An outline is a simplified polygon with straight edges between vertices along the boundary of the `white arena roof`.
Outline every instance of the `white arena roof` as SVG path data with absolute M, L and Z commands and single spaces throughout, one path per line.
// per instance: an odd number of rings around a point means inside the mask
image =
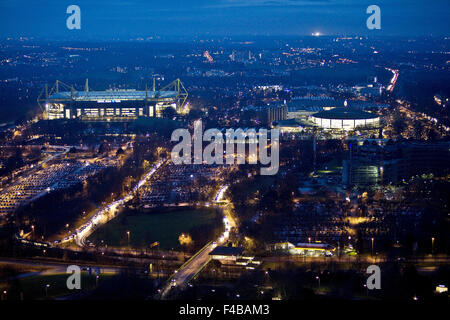
M 123 90 L 107 90 L 105 91 L 73 91 L 73 99 L 76 101 L 88 101 L 111 100 L 141 100 L 157 98 L 161 99 L 168 98 L 176 98 L 176 91 L 149 91 Z M 55 93 L 49 96 L 47 100 L 60 100 L 71 99 L 72 95 L 71 91 L 62 91 L 64 92 Z

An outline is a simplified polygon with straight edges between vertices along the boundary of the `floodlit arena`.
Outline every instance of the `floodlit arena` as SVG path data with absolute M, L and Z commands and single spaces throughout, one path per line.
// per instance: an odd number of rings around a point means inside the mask
M 319 112 L 311 115 L 311 120 L 316 124 L 324 129 L 337 129 L 349 131 L 354 130 L 358 128 L 375 128 L 379 127 L 380 122 L 379 121 L 380 119 L 378 115 L 372 113 L 346 108 L 335 108 L 333 109 Z
M 140 117 L 161 117 L 163 110 L 170 107 L 179 113 L 184 113 L 184 105 L 187 98 L 188 94 L 179 78 L 168 85 L 156 91 L 154 83 L 153 90 L 147 90 L 140 91 L 133 89 L 128 89 L 97 91 L 90 91 L 87 79 L 84 91 L 76 91 L 74 87 L 70 87 L 59 81 L 49 90 L 47 84 L 39 97 L 38 102 L 44 114 L 44 118 L 49 120 L 58 119 L 78 119 L 90 121 L 125 121 L 134 120 Z M 59 90 L 62 86 L 66 91 Z

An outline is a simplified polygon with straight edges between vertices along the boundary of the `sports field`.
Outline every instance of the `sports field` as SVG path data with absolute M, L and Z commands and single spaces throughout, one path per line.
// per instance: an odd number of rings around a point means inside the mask
M 221 215 L 213 209 L 207 208 L 200 209 L 191 209 L 173 210 L 165 209 L 155 210 L 148 212 L 138 212 L 132 211 L 123 213 L 118 217 L 100 228 L 90 236 L 88 240 L 96 244 L 103 243 L 115 247 L 123 247 L 130 246 L 136 248 L 148 248 L 148 246 L 158 240 L 161 249 L 180 249 L 178 237 L 183 233 L 190 234 L 195 241 L 208 242 L 213 235 L 214 231 L 221 227 L 222 223 Z

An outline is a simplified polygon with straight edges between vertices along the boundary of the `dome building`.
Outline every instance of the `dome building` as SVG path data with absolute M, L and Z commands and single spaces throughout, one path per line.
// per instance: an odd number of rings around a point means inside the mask
M 321 111 L 314 114 L 310 117 L 311 121 L 324 129 L 339 129 L 348 131 L 353 130 L 359 127 L 364 127 L 375 128 L 379 126 L 379 115 L 359 110 L 347 108 L 332 108 L 334 109 Z

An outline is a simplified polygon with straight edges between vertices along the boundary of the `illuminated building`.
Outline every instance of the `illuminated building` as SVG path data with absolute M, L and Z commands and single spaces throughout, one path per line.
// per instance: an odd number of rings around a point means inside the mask
M 397 182 L 406 175 L 404 168 L 401 164 L 401 152 L 397 145 L 386 145 L 382 146 L 375 142 L 366 141 L 363 145 L 359 146 L 354 142 L 350 142 L 350 150 L 349 159 L 343 161 L 343 181 L 344 185 L 372 185 L 385 184 L 391 182 Z
M 272 244 L 273 250 L 279 250 L 286 251 L 293 255 L 321 256 L 331 256 L 336 249 L 336 248 L 326 243 L 319 242 L 307 243 L 298 243 L 295 245 L 289 242 L 284 242 L 280 243 Z
M 347 108 L 355 110 L 369 110 L 373 109 L 376 110 L 388 107 L 386 104 L 375 103 L 370 101 L 348 100 L 331 98 L 331 97 L 314 96 L 312 97 L 301 97 L 293 98 L 291 101 L 287 102 L 287 119 L 295 118 L 296 119 L 308 120 L 313 115 L 321 111 L 331 110 L 335 108 Z
M 210 63 L 214 62 L 214 61 L 209 52 L 209 51 L 206 50 L 203 54 L 203 55 L 208 61 Z
M 396 183 L 416 175 L 429 174 L 436 176 L 445 176 L 450 172 L 447 166 L 441 165 L 450 161 L 450 142 L 425 143 L 411 142 L 406 142 L 394 144 L 379 145 L 374 141 L 371 143 L 367 141 L 362 145 L 358 146 L 355 141 L 350 143 L 350 149 L 349 158 L 343 161 L 343 166 L 342 179 L 344 185 L 378 185 Z
M 216 246 L 209 254 L 212 260 L 227 261 L 237 261 L 237 260 L 242 258 L 244 249 L 239 247 Z
M 274 104 L 262 106 L 249 106 L 244 109 L 244 111 L 252 111 L 256 112 L 258 119 L 264 124 L 270 126 L 274 122 L 287 119 L 287 105 L 283 103 L 281 104 Z
M 444 285 L 440 285 L 436 286 L 436 293 L 444 293 L 448 292 L 448 287 L 447 287 Z
M 449 102 L 449 99 L 450 98 L 439 95 L 435 95 L 434 98 L 434 100 L 438 105 L 443 107 L 444 108 L 448 106 Z
M 321 111 L 312 115 L 311 115 L 310 119 L 319 126 L 324 129 L 329 130 L 334 129 L 338 129 L 347 131 L 354 130 L 358 128 L 375 128 L 379 127 L 379 121 L 380 119 L 378 115 L 364 111 L 347 108 L 336 108 L 329 110 Z
M 181 81 L 178 79 L 168 85 L 158 90 L 155 89 L 155 84 L 153 84 L 153 90 L 147 90 L 139 91 L 134 89 L 118 90 L 92 91 L 89 89 L 87 79 L 84 91 L 78 91 L 73 88 L 66 85 L 58 80 L 49 91 L 47 85 L 45 88 L 45 94 L 42 92 L 38 99 L 39 104 L 44 113 L 44 118 L 49 120 L 60 119 L 78 119 L 92 121 L 125 121 L 134 120 L 140 117 L 161 117 L 164 109 L 168 108 L 172 108 L 181 113 L 188 94 Z M 62 85 L 68 91 L 60 91 Z
M 212 260 L 216 260 L 220 261 L 223 265 L 235 265 L 242 266 L 250 270 L 254 269 L 261 264 L 261 261 L 255 260 L 254 256 L 243 255 L 244 249 L 239 247 L 234 247 L 218 246 L 212 250 L 209 254 Z

